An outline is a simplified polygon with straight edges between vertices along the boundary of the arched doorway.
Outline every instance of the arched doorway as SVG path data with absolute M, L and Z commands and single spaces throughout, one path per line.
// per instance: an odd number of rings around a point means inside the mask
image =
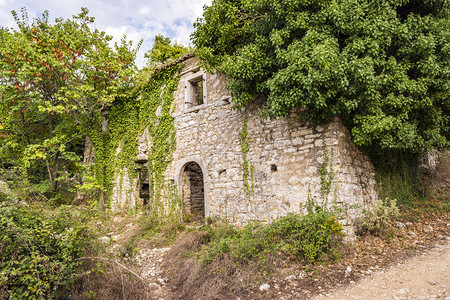
M 189 215 L 193 221 L 197 221 L 202 220 L 205 216 L 205 199 L 204 178 L 203 174 L 202 169 L 198 163 L 192 161 L 185 165 L 181 175 L 182 183 L 182 198 L 184 203 L 185 213 Z

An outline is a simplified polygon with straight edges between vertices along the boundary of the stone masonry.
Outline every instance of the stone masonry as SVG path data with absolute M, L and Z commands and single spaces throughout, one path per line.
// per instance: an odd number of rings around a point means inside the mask
M 186 165 L 194 161 L 201 167 L 204 179 L 205 215 L 225 217 L 235 223 L 242 224 L 250 220 L 268 221 L 285 215 L 289 212 L 303 212 L 309 195 L 319 200 L 321 183 L 319 169 L 323 161 L 322 144 L 324 140 L 331 151 L 332 147 L 332 165 L 335 173 L 332 184 L 332 191 L 329 196 L 329 201 L 337 201 L 350 207 L 347 222 L 354 218 L 378 196 L 375 187 L 374 169 L 369 159 L 360 152 L 353 143 L 348 132 L 337 118 L 325 126 L 314 126 L 301 120 L 300 116 L 294 112 L 286 118 L 274 120 L 266 120 L 259 116 L 259 105 L 240 110 L 232 109 L 233 102 L 226 88 L 226 78 L 220 75 L 203 72 L 198 66 L 198 59 L 192 58 L 185 61 L 180 82 L 175 97 L 174 117 L 176 128 L 177 149 L 173 156 L 173 163 L 167 171 L 167 178 L 173 178 L 180 192 L 183 188 L 182 174 Z M 254 187 L 249 196 L 244 188 L 243 165 L 244 161 L 240 141 L 244 118 L 247 118 L 249 149 L 247 156 L 248 163 L 252 166 L 248 183 Z M 189 97 L 189 78 L 197 78 L 201 75 L 204 81 L 203 104 L 193 106 Z
M 173 181 L 177 187 L 179 198 L 184 199 L 185 209 L 192 210 L 192 205 L 203 206 L 195 209 L 205 216 L 219 216 L 239 225 L 244 224 L 250 220 L 257 220 L 268 222 L 291 212 L 303 214 L 308 197 L 314 198 L 318 201 L 324 201 L 321 196 L 321 181 L 319 171 L 324 159 L 323 140 L 326 143 L 334 173 L 328 203 L 336 202 L 347 208 L 348 213 L 343 222 L 349 224 L 378 197 L 375 187 L 374 169 L 369 159 L 358 150 L 351 140 L 350 135 L 337 117 L 325 126 L 315 126 L 302 120 L 298 112 L 293 111 L 290 115 L 282 119 L 266 120 L 259 115 L 260 106 L 256 105 L 242 109 L 233 109 L 233 101 L 226 87 L 227 80 L 224 76 L 205 72 L 199 67 L 197 58 L 192 57 L 184 60 L 180 81 L 176 92 L 173 113 L 176 130 L 176 150 L 171 164 L 166 172 L 167 179 Z M 240 142 L 244 119 L 247 119 L 248 151 L 244 154 Z M 247 179 L 249 190 L 245 189 L 244 166 L 244 155 L 247 159 L 250 173 Z M 189 173 L 202 172 L 189 178 Z M 196 99 L 200 93 L 204 99 Z M 204 199 L 191 200 L 197 197 Z M 350 226 L 347 231 L 352 231 Z

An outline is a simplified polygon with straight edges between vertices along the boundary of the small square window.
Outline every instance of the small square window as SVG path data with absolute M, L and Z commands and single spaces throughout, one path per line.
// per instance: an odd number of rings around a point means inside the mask
M 190 82 L 192 91 L 192 104 L 193 106 L 200 105 L 204 104 L 203 99 L 203 78 L 202 78 L 197 81 L 192 81 Z
M 205 76 L 204 72 L 200 71 L 186 78 L 186 87 L 185 104 L 187 109 L 202 105 L 206 103 L 206 91 Z

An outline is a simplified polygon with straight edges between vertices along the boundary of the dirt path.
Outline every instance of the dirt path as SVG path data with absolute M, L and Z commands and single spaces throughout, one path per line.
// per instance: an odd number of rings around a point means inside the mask
M 449 286 L 450 288 L 450 243 L 448 240 L 445 244 L 439 245 L 420 255 L 393 266 L 385 270 L 378 271 L 347 287 L 330 292 L 325 295 L 320 295 L 314 299 L 386 299 L 450 299 Z

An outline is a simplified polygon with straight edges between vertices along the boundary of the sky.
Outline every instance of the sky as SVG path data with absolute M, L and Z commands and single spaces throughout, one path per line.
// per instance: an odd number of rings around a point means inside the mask
M 161 34 L 170 37 L 172 41 L 188 46 L 190 41 L 189 37 L 193 30 L 193 22 L 202 15 L 204 5 L 210 5 L 212 0 L 104 0 L 0 0 L 0 27 L 16 28 L 14 19 L 11 13 L 13 9 L 20 15 L 21 8 L 26 7 L 30 21 L 35 17 L 40 17 L 45 10 L 49 11 L 50 21 L 60 17 L 67 19 L 81 12 L 81 7 L 88 7 L 89 15 L 95 17 L 95 27 L 113 36 L 115 41 L 119 41 L 125 33 L 127 40 L 133 41 L 135 46 L 142 38 L 143 43 L 138 54 L 136 63 L 140 68 L 144 63 L 144 53 L 152 47 L 154 35 Z

